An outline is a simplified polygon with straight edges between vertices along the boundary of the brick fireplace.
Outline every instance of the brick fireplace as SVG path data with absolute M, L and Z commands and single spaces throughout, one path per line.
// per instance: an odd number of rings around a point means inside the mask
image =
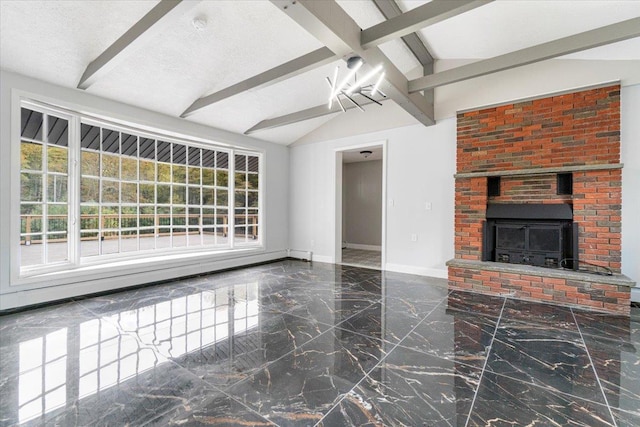
M 597 310 L 628 314 L 630 309 L 630 289 L 635 284 L 621 273 L 621 199 L 622 179 L 620 157 L 620 85 L 607 85 L 586 90 L 460 113 L 457 117 L 457 172 L 455 176 L 455 258 L 448 262 L 449 287 L 490 294 L 510 294 L 518 298 L 591 308 Z M 569 212 L 566 223 L 576 231 L 566 235 L 565 239 L 575 239 L 576 251 L 568 250 L 560 256 L 534 253 L 547 267 L 529 265 L 534 257 L 518 252 L 496 259 L 496 248 L 487 247 L 487 241 L 495 241 L 495 229 L 487 226 L 487 211 L 544 212 L 545 205 L 549 205 L 549 211 Z M 532 222 L 546 227 L 550 219 L 540 217 Z

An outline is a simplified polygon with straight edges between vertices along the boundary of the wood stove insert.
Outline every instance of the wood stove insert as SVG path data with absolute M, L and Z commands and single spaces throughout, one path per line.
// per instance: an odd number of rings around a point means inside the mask
M 483 261 L 489 261 L 557 268 L 561 267 L 578 270 L 578 230 L 577 223 L 573 222 L 573 214 L 571 204 L 499 204 L 488 204 L 486 218 L 483 224 Z

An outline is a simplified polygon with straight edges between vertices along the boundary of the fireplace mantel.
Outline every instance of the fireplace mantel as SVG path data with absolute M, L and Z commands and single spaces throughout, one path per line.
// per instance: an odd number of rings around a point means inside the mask
M 623 163 L 614 164 L 606 163 L 604 164 L 597 164 L 581 165 L 557 167 L 550 167 L 532 168 L 511 170 L 499 171 L 484 171 L 461 173 L 454 174 L 454 178 L 458 179 L 480 177 L 509 176 L 518 176 L 537 175 L 559 173 L 602 170 L 622 169 L 624 165 Z

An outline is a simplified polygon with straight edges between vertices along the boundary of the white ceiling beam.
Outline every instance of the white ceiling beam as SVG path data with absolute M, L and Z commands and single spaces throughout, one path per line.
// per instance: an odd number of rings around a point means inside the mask
M 131 55 L 153 39 L 200 1 L 182 0 L 162 0 L 92 62 L 86 68 L 78 84 L 78 89 L 86 89 Z
M 314 118 L 322 117 L 328 115 L 338 113 L 342 111 L 338 103 L 335 103 L 330 110 L 326 104 L 321 105 L 289 114 L 270 119 L 263 120 L 243 133 L 249 135 L 258 132 L 300 122 Z M 350 110 L 358 107 L 348 102 L 343 102 L 345 110 Z M 365 106 L 373 103 L 374 102 L 366 99 L 361 102 L 358 99 L 359 106 Z M 385 102 L 385 100 L 381 100 L 380 102 Z
M 271 0 L 271 2 L 331 50 L 338 56 L 345 59 L 354 54 L 361 56 L 367 63 L 373 66 L 380 64 L 385 68 L 385 81 L 380 89 L 391 99 L 412 115 L 420 122 L 428 126 L 435 123 L 432 105 L 421 94 L 408 94 L 408 81 L 400 70 L 376 47 L 365 50 L 360 44 L 360 29 L 353 19 L 333 0 L 314 1 L 310 0 Z
M 263 88 L 298 75 L 334 61 L 337 59 L 335 55 L 330 49 L 323 47 L 300 57 L 294 59 L 257 75 L 197 100 L 181 114 L 181 117 L 188 117 L 197 111 L 222 100 L 252 89 Z
M 409 92 L 414 93 L 424 90 L 442 86 L 461 81 L 550 59 L 569 54 L 625 40 L 640 36 L 640 18 L 634 18 L 625 21 L 577 34 L 488 59 L 478 61 L 470 64 L 433 74 L 409 81 Z
M 424 66 L 433 62 L 433 57 L 425 45 L 417 34 L 418 33 L 412 33 L 402 37 L 403 42 L 421 64 Z M 402 11 L 395 0 L 372 0 L 377 8 L 387 20 L 394 18 L 402 14 Z
M 361 32 L 361 46 L 366 49 L 374 47 L 391 40 L 399 38 L 463 13 L 492 2 L 494 0 L 435 0 L 395 17 L 382 22 Z

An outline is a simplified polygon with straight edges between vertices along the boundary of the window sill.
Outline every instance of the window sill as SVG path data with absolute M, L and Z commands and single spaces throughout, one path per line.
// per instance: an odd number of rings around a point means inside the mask
M 196 266 L 200 264 L 241 258 L 265 253 L 265 249 L 262 245 L 244 248 L 238 248 L 231 250 L 216 250 L 163 255 L 125 260 L 121 259 L 87 265 L 82 265 L 76 268 L 60 271 L 35 274 L 18 278 L 11 283 L 11 288 L 32 289 L 77 283 L 97 279 L 117 278 L 126 275 L 176 268 L 174 267 Z

